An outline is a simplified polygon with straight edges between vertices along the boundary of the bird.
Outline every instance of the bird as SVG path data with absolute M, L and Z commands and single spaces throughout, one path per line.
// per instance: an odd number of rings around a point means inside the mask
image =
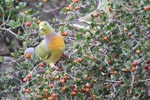
M 108 18 L 110 14 L 109 8 L 108 1 L 109 0 L 98 0 L 98 5 L 96 9 L 88 14 L 84 16 L 79 18 L 78 21 L 73 22 L 72 26 L 73 24 L 73 27 L 84 29 L 89 29 L 90 27 L 89 26 L 92 22 L 91 18 L 93 17 L 90 17 L 100 13 L 101 14 L 105 14 Z M 102 21 L 103 23 L 103 19 L 100 17 L 98 17 L 93 20 L 97 23 L 95 24 L 101 24 Z
M 45 21 L 43 21 L 39 23 L 39 32 L 43 37 L 44 38 L 34 49 L 30 48 L 28 48 L 24 51 L 27 53 L 27 52 L 34 53 L 31 51 L 34 51 L 35 55 L 39 57 L 40 59 L 45 61 L 45 62 L 49 64 L 50 67 L 54 67 L 55 69 L 56 65 L 55 67 L 56 62 L 60 59 L 65 49 L 65 43 L 64 39 L 59 33 L 55 32 L 55 31 L 49 23 Z

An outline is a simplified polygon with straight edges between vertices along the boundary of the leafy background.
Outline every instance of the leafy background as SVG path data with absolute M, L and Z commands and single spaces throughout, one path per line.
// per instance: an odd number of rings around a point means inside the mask
M 80 29 L 72 26 L 72 23 L 81 17 L 96 9 L 97 1 L 89 0 L 81 0 L 77 3 L 75 3 L 71 0 L 19 0 L 1 0 L 0 3 L 0 67 L 0 98 L 10 100 L 16 99 L 33 100 L 37 99 L 42 100 L 88 100 L 125 100 L 123 99 L 144 100 L 150 98 L 150 82 L 150 66 L 150 22 L 149 18 L 150 14 L 149 7 L 149 0 L 110 0 L 109 5 L 111 9 L 110 12 L 111 17 L 107 18 L 108 17 L 100 13 L 102 20 L 101 24 L 97 24 L 93 16 L 92 24 L 89 25 L 90 29 Z M 36 47 L 42 39 L 38 33 L 38 24 L 40 20 L 46 20 L 54 27 L 56 31 L 63 35 L 65 40 L 66 44 L 66 49 L 63 56 L 57 64 L 59 68 L 56 72 L 34 55 L 27 57 L 24 53 L 25 49 L 29 47 Z M 31 26 L 27 26 L 27 22 L 31 22 Z M 79 10 L 75 10 L 75 7 L 79 7 Z M 70 7 L 68 11 L 66 7 Z M 148 9 L 144 8 L 148 6 Z M 66 35 L 64 35 L 64 31 Z

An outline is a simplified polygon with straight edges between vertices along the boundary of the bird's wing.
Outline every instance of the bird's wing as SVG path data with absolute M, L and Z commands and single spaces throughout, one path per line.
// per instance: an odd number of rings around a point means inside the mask
M 42 60 L 46 60 L 47 59 L 51 56 L 51 52 L 47 47 L 44 39 L 35 49 L 36 55 L 40 57 Z

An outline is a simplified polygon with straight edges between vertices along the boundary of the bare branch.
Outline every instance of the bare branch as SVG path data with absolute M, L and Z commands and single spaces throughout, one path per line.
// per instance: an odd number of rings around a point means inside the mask
M 17 37 L 17 33 L 16 35 L 10 28 L 8 29 L 4 28 L 0 28 L 0 30 L 6 31 L 10 33 L 16 37 Z

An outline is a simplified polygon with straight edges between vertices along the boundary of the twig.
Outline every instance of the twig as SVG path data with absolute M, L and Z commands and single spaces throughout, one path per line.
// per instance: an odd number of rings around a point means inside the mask
M 12 9 L 11 11 L 10 9 L 9 14 L 7 18 L 6 22 L 10 20 L 9 19 L 11 15 Z
M 150 79 L 146 79 L 144 80 L 140 80 L 137 82 L 145 82 L 150 81 Z
M 5 15 L 4 10 L 0 4 L 0 8 L 3 14 L 3 19 L 2 17 L 3 21 L 3 24 L 5 22 L 4 15 L 5 17 L 4 13 Z
M 29 73 L 31 73 L 32 74 L 35 69 L 36 71 L 36 69 L 39 65 L 40 63 L 36 65 Z
M 114 91 L 113 98 L 115 98 L 117 93 L 116 86 L 115 88 L 115 83 L 114 82 L 112 83 L 113 91 Z M 115 81 L 113 79 L 113 75 L 112 74 L 111 81 Z
M 131 86 L 130 84 L 131 88 L 130 87 L 131 93 L 134 87 L 135 77 L 135 76 L 133 72 L 131 74 L 132 79 L 131 82 Z
M 121 81 L 109 80 L 105 80 L 105 82 L 114 83 L 120 83 Z
M 6 31 L 10 33 L 16 37 L 18 36 L 9 28 L 8 29 L 4 28 L 0 28 L 0 30 L 2 30 Z

